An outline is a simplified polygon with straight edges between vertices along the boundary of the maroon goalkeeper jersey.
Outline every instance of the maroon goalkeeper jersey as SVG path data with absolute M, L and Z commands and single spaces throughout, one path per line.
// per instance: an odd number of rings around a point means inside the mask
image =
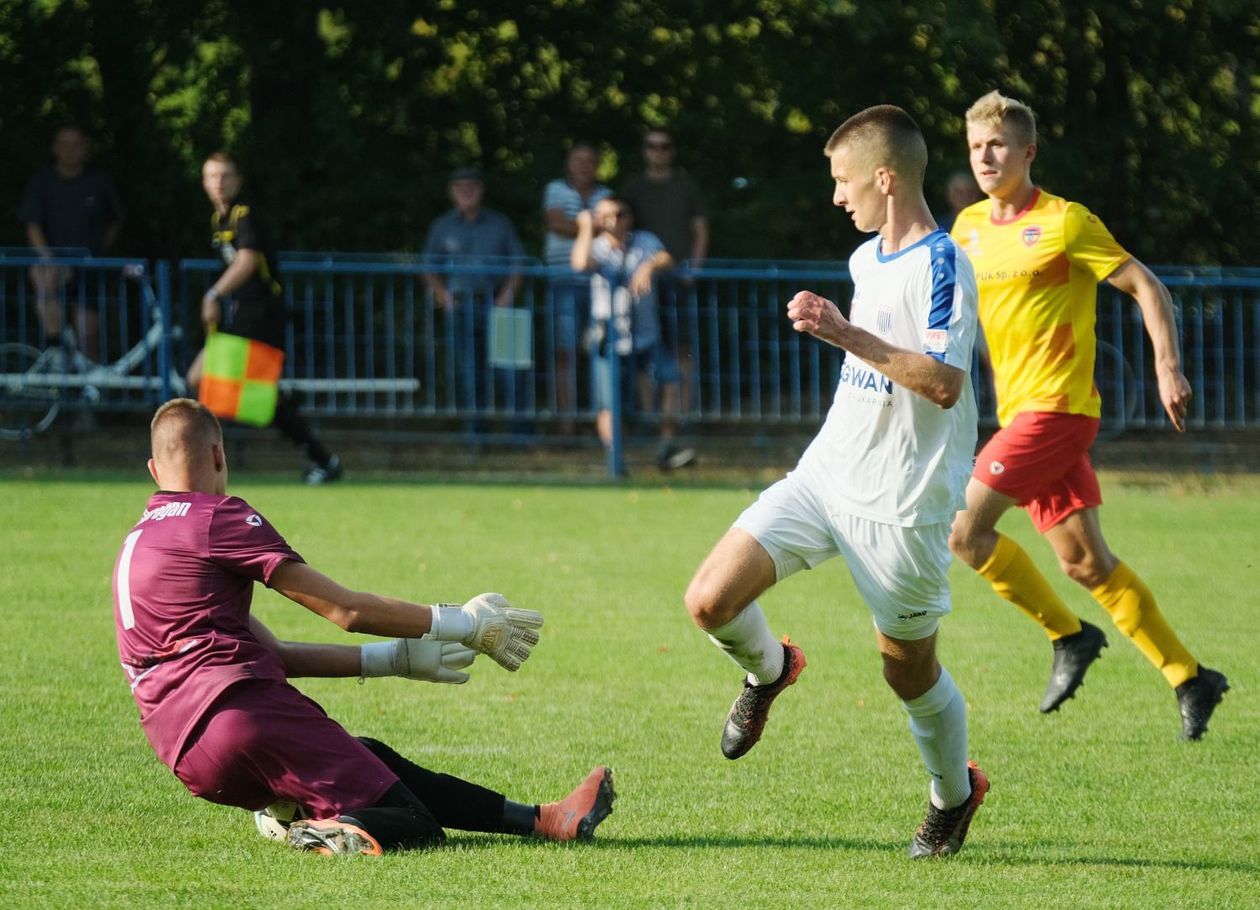
M 302 559 L 270 524 L 241 498 L 203 493 L 158 492 L 150 499 L 146 509 L 123 543 L 114 571 L 115 620 L 120 659 L 140 712 L 142 726 L 159 759 L 173 768 L 193 727 L 223 689 L 242 679 L 286 679 L 280 660 L 251 634 L 248 623 L 254 582 L 267 583 L 275 569 L 285 561 Z

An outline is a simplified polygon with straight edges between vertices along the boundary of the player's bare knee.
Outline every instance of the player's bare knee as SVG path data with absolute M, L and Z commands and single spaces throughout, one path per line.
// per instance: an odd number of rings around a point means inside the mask
M 729 621 L 737 610 L 727 602 L 720 587 L 713 582 L 701 571 L 691 581 L 684 596 L 684 601 L 688 612 L 696 625 L 703 629 L 717 628 Z
M 948 540 L 948 544 L 951 551 L 959 560 L 969 565 L 973 565 L 973 548 L 966 530 L 960 522 L 956 522 L 952 528 Z
M 928 664 L 911 663 L 884 657 L 883 674 L 888 685 L 898 697 L 904 701 L 908 701 L 918 697 L 932 687 L 934 672 L 934 660 Z
M 979 534 L 976 525 L 969 519 L 969 515 L 965 512 L 959 514 L 952 525 L 948 540 L 948 544 L 951 551 L 958 559 L 972 568 L 976 568 L 984 562 L 987 557 L 983 552 L 983 535 Z
M 1080 585 L 1088 589 L 1093 589 L 1103 584 L 1110 575 L 1115 565 L 1109 566 L 1106 560 L 1101 557 L 1085 551 L 1065 557 L 1060 557 L 1060 566 L 1067 576 Z

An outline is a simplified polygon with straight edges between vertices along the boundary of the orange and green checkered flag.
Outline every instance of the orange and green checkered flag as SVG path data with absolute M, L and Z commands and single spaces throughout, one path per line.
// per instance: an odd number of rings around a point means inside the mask
M 278 385 L 284 358 L 284 351 L 258 341 L 221 332 L 212 332 L 207 339 L 203 364 L 203 376 L 199 389 L 199 399 L 216 416 L 256 426 L 269 426 L 274 418 L 278 394 Z

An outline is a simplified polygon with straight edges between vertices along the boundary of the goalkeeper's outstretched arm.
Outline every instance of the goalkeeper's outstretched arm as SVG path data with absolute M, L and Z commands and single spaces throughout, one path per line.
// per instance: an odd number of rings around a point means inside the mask
M 459 643 L 489 656 L 506 669 L 514 671 L 527 659 L 538 640 L 543 618 L 537 611 L 516 608 L 499 593 L 481 594 L 461 606 L 448 604 L 424 605 L 368 593 L 351 591 L 304 563 L 289 560 L 274 570 L 269 581 L 270 587 L 348 631 L 388 636 L 411 640 L 425 635 L 442 642 Z
M 278 639 L 262 621 L 251 615 L 249 622 L 251 632 L 257 640 L 280 658 L 287 677 L 358 677 L 361 673 L 360 646 L 284 641 Z
M 258 618 L 250 615 L 250 630 L 258 641 L 278 656 L 288 677 L 367 677 L 396 676 L 416 680 L 457 684 L 465 683 L 470 676 L 462 670 L 473 663 L 477 652 L 460 643 L 423 639 L 397 639 L 369 643 L 361 646 L 281 641 Z
M 402 637 L 420 637 L 430 631 L 432 612 L 428 606 L 365 592 L 351 591 L 308 565 L 297 561 L 287 561 L 275 569 L 268 585 L 287 597 L 349 632 Z

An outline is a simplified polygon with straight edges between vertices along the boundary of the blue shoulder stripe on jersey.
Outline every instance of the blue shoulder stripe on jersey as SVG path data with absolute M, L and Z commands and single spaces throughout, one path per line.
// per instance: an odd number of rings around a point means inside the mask
M 956 262 L 956 248 L 952 240 L 947 234 L 936 240 L 931 247 L 930 263 L 932 278 L 931 305 L 926 326 L 928 330 L 948 331 L 953 313 L 957 279 Z M 925 351 L 940 362 L 945 362 L 946 351 Z

